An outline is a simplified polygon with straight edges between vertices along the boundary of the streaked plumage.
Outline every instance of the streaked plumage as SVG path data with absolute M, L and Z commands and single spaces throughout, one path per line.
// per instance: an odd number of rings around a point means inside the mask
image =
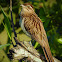
M 22 5 L 21 15 L 20 13 L 21 17 L 20 20 L 20 23 L 21 27 L 24 32 L 30 37 L 35 40 L 41 45 L 44 52 L 46 58 L 48 62 L 54 62 L 51 52 L 49 46 L 48 41 L 45 30 L 44 29 L 43 24 L 40 19 L 34 11 L 32 7 L 29 5 Z

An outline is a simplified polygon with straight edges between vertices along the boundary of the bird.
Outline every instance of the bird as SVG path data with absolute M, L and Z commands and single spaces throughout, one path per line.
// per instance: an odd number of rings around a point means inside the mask
M 43 24 L 41 20 L 35 12 L 32 5 L 28 3 L 23 3 L 25 4 L 21 4 L 22 10 L 21 8 L 20 17 L 19 23 L 22 29 L 25 34 L 39 43 L 42 48 L 45 55 L 45 57 L 47 61 L 48 62 L 54 62 L 54 60 L 51 52 L 50 49 L 47 37 L 46 32 L 44 28 Z M 47 22 L 46 21 L 46 23 L 47 23 Z

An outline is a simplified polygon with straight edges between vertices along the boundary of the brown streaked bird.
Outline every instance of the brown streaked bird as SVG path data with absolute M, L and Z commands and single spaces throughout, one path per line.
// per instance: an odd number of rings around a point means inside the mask
M 24 33 L 26 33 L 26 35 L 27 35 L 38 42 L 41 46 L 43 50 L 47 61 L 50 62 L 54 62 L 53 57 L 51 53 L 50 48 L 48 42 L 48 41 L 45 30 L 43 26 L 43 24 L 41 20 L 37 15 L 32 7 L 32 5 L 30 4 L 26 4 L 26 3 L 22 5 L 21 4 L 22 8 L 20 15 L 21 16 L 20 19 L 19 23 Z

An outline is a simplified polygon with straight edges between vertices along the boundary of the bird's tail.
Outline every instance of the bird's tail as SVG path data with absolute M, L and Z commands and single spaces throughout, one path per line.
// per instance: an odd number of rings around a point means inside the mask
M 50 50 L 49 45 L 46 44 L 45 47 L 42 47 L 43 50 L 47 61 L 50 62 L 54 62 L 53 57 Z

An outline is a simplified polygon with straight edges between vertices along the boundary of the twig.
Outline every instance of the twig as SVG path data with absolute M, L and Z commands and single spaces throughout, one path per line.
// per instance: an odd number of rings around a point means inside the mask
M 11 21 L 14 34 L 15 37 L 17 37 L 17 35 L 15 31 L 14 26 L 12 14 L 12 0 L 10 0 L 10 7 L 11 17 Z
M 12 0 L 10 0 L 10 6 L 11 18 L 11 22 L 14 34 L 15 37 L 17 37 L 17 35 L 14 28 L 13 18 L 12 13 Z M 16 40 L 14 39 L 16 43 L 17 44 Z M 13 47 L 14 45 L 12 41 Z

